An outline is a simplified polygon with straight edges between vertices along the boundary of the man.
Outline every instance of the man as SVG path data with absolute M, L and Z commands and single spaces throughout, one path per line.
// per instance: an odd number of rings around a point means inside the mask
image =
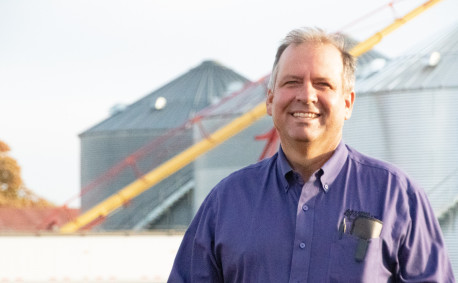
M 392 165 L 364 156 L 342 142 L 342 130 L 344 121 L 350 118 L 355 98 L 354 85 L 355 59 L 345 51 L 339 38 L 317 29 L 306 28 L 290 32 L 278 50 L 271 77 L 266 104 L 280 137 L 281 147 L 273 157 L 235 172 L 220 182 L 207 197 L 185 235 L 168 282 L 454 282 L 451 265 L 445 251 L 440 228 L 423 191 L 401 171 Z

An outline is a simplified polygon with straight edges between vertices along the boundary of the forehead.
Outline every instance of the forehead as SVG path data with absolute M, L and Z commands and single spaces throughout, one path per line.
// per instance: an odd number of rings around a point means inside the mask
M 300 44 L 292 44 L 285 49 L 278 63 L 278 75 L 279 79 L 283 75 L 303 75 L 306 73 L 334 78 L 335 79 L 341 79 L 343 72 L 343 62 L 341 52 L 336 47 L 331 44 L 325 43 L 304 43 Z

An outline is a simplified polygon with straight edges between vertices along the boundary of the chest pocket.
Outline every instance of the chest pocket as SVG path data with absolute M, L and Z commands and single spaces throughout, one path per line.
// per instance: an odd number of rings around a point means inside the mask
M 383 261 L 381 257 L 381 242 L 380 238 L 375 238 L 367 240 L 367 247 L 364 258 L 361 261 L 356 259 L 357 249 L 362 247 L 358 247 L 360 239 L 358 237 L 348 234 L 343 234 L 341 238 L 337 238 L 333 243 L 331 247 L 330 258 L 330 264 L 328 270 L 328 276 L 329 282 L 347 282 L 351 283 L 362 282 L 366 282 L 375 283 L 379 277 L 379 271 Z

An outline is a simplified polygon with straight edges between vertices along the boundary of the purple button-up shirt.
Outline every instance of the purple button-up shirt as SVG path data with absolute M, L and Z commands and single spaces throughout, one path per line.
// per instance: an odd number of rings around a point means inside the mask
M 208 195 L 186 233 L 175 260 L 169 282 L 369 282 L 454 282 L 451 266 L 445 250 L 439 225 L 423 191 L 401 171 L 392 165 L 367 157 L 341 143 L 332 156 L 306 183 L 293 171 L 281 149 L 271 158 L 245 168 L 232 174 L 220 182 Z M 363 219 L 362 231 L 367 228 L 372 235 L 364 237 L 353 224 L 358 217 Z M 383 228 L 380 230 L 369 228 L 372 224 Z

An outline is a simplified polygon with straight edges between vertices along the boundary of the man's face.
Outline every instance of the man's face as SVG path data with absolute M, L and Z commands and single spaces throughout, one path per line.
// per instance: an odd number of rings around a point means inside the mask
M 267 107 L 267 113 L 272 116 L 274 124 L 279 133 L 283 145 L 299 142 L 310 144 L 317 142 L 322 146 L 335 148 L 341 139 L 344 120 L 350 119 L 354 98 L 354 92 L 345 93 L 343 87 L 343 64 L 341 54 L 337 48 L 329 44 L 306 43 L 298 45 L 290 45 L 283 53 L 278 63 L 278 71 L 274 89 L 269 91 L 266 103 Z

